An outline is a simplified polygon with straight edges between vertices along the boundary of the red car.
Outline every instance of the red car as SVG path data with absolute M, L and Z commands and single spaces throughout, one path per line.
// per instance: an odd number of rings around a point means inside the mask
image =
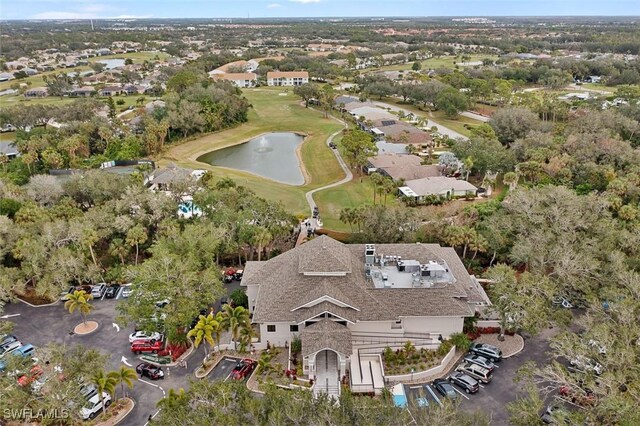
M 131 345 L 131 351 L 137 355 L 144 353 L 153 353 L 155 354 L 162 350 L 164 343 L 161 341 L 155 341 L 135 340 Z
M 234 380 L 241 380 L 249 376 L 254 369 L 256 364 L 255 360 L 249 359 L 243 359 L 238 362 L 234 368 L 231 373 L 231 378 Z
M 35 365 L 35 366 L 31 368 L 30 372 L 24 375 L 20 376 L 17 380 L 19 385 L 24 387 L 32 383 L 43 375 L 44 371 L 39 365 Z
M 597 401 L 596 395 L 592 391 L 588 389 L 574 389 L 567 385 L 562 385 L 559 390 L 560 395 L 568 399 L 573 403 L 583 407 L 587 407 L 595 405 Z

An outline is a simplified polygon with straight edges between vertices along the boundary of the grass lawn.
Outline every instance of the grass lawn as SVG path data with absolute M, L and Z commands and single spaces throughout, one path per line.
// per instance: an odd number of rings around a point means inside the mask
M 605 85 L 598 83 L 583 83 L 583 87 L 594 90 L 599 90 L 608 92 L 613 93 L 616 91 L 616 88 L 614 87 L 605 86 Z
M 355 176 L 353 180 L 337 187 L 331 188 L 315 193 L 314 198 L 320 210 L 320 213 L 324 228 L 342 232 L 350 232 L 351 228 L 348 224 L 344 223 L 339 220 L 340 212 L 343 208 L 353 208 L 362 205 L 373 205 L 373 185 L 369 176 Z M 397 198 L 391 194 L 387 194 L 386 206 L 394 206 L 398 204 Z M 378 198 L 376 194 L 376 203 L 379 203 Z
M 7 132 L 3 133 L 0 133 L 0 141 L 8 141 L 15 140 L 15 132 Z
M 429 69 L 448 68 L 454 69 L 457 65 L 453 62 L 459 63 L 462 62 L 459 56 L 442 56 L 444 57 L 432 58 L 422 61 L 421 62 L 421 70 Z M 388 71 L 411 70 L 412 68 L 413 62 L 409 62 L 404 64 L 391 65 L 364 70 L 365 74 L 367 72 L 380 70 L 383 71 Z M 472 54 L 467 62 L 476 62 L 488 58 L 494 60 L 494 61 L 498 59 L 498 55 L 484 54 Z M 464 69 L 468 67 L 460 67 Z
M 323 118 L 321 113 L 300 106 L 300 99 L 289 90 L 285 92 L 282 88 L 245 89 L 243 93 L 253 106 L 249 113 L 249 121 L 235 128 L 211 134 L 174 146 L 167 150 L 160 160 L 160 164 L 166 166 L 170 161 L 186 167 L 210 170 L 215 176 L 230 177 L 253 190 L 259 195 L 269 199 L 281 201 L 287 210 L 295 214 L 308 214 L 309 209 L 304 197 L 306 191 L 343 179 L 344 174 L 330 149 L 326 145 L 326 140 L 330 134 L 342 129 L 342 125 L 335 120 Z M 303 186 L 293 186 L 279 183 L 241 171 L 212 166 L 196 161 L 199 156 L 205 153 L 237 144 L 264 133 L 280 131 L 297 131 L 308 135 L 301 149 L 301 155 L 308 181 Z M 279 95 L 287 92 L 286 96 Z

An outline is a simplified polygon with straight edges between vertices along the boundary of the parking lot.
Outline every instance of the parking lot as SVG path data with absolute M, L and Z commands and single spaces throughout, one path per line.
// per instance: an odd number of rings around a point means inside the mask
M 224 357 L 216 366 L 207 377 L 211 381 L 216 381 L 214 382 L 233 380 L 231 377 L 231 373 L 234 368 L 240 359 L 241 358 Z M 244 381 L 245 381 L 249 378 L 245 376 Z
M 549 341 L 555 333 L 554 329 L 544 330 L 537 336 L 526 339 L 524 351 L 513 357 L 503 360 L 496 365 L 491 383 L 487 384 L 480 383 L 478 393 L 468 394 L 460 387 L 453 385 L 455 390 L 460 409 L 470 412 L 481 410 L 488 413 L 491 419 L 491 423 L 497 425 L 504 425 L 509 424 L 509 415 L 506 409 L 506 405 L 514 400 L 520 395 L 524 395 L 523 383 L 516 383 L 517 371 L 526 361 L 532 361 L 541 366 L 548 362 Z M 424 398 L 429 404 L 441 404 L 444 398 L 434 387 L 431 381 L 430 383 L 404 385 L 407 399 L 416 401 L 420 398 Z
M 97 349 L 110 356 L 105 369 L 109 371 L 117 369 L 124 364 L 133 368 L 141 362 L 130 350 L 128 335 L 135 330 L 131 323 L 127 328 L 115 321 L 117 299 L 106 299 L 93 301 L 94 308 L 87 319 L 99 322 L 98 331 L 85 336 L 75 335 L 72 329 L 82 320 L 78 314 L 70 315 L 64 308 L 63 303 L 59 302 L 54 305 L 35 308 L 19 302 L 6 305 L 4 313 L 15 325 L 13 333 L 24 343 L 32 343 L 37 348 L 53 342 L 69 346 L 80 344 L 88 348 Z M 165 394 L 169 388 L 188 388 L 188 379 L 205 354 L 202 346 L 191 357 L 186 369 L 181 367 L 165 368 L 165 379 L 152 382 L 148 379 L 139 379 L 133 388 L 126 391 L 136 400 L 136 407 L 122 424 L 133 425 L 144 425 L 150 416 L 157 411 L 156 404 Z M 121 297 L 122 287 L 117 295 Z

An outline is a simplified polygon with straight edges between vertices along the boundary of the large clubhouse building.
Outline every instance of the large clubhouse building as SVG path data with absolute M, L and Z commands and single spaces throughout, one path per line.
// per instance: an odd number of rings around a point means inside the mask
M 305 374 L 332 386 L 350 371 L 353 385 L 355 376 L 365 382 L 361 353 L 381 353 L 385 346 L 399 347 L 409 339 L 418 347 L 437 348 L 442 339 L 462 331 L 464 318 L 471 316 L 491 303 L 475 277 L 469 275 L 454 249 L 433 244 L 343 244 L 327 236 L 321 236 L 267 261 L 251 261 L 246 264 L 241 285 L 246 288 L 254 323 L 259 324 L 261 341 L 281 346 L 288 345 L 296 336 L 301 339 Z M 376 377 L 375 366 L 367 365 L 370 385 L 375 385 Z

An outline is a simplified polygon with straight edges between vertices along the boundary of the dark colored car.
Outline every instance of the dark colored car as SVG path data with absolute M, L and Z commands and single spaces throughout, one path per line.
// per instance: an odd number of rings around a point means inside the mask
M 236 270 L 236 271 L 233 275 L 233 279 L 236 281 L 241 281 L 243 276 L 243 270 Z
M 466 374 L 460 372 L 456 372 L 449 376 L 449 381 L 454 384 L 460 387 L 467 393 L 476 393 L 479 389 L 479 384 L 477 380 L 473 378 Z
M 333 149 L 337 149 L 337 147 L 335 143 L 331 142 L 329 143 L 329 147 Z
M 481 356 L 492 362 L 497 362 L 501 361 L 502 357 L 502 351 L 498 348 L 492 345 L 481 343 L 475 343 L 470 347 L 470 352 Z
M 162 368 L 146 363 L 141 363 L 136 366 L 136 372 L 142 377 L 146 377 L 152 380 L 164 379 L 164 373 Z
M 155 342 L 150 341 L 136 340 L 131 345 L 131 351 L 137 355 L 144 353 L 156 353 L 163 349 L 163 341 L 153 341 Z
M 483 356 L 477 355 L 471 352 L 465 356 L 464 360 L 470 363 L 479 365 L 491 371 L 495 370 L 495 366 L 493 363 Z
M 115 298 L 118 293 L 120 286 L 119 284 L 114 284 L 109 287 L 108 288 L 105 294 L 105 298 Z
M 238 362 L 234 368 L 231 373 L 231 378 L 234 380 L 241 380 L 249 376 L 255 367 L 256 363 L 253 359 L 243 359 Z
M 433 383 L 433 387 L 443 396 L 450 399 L 454 400 L 458 397 L 457 393 L 454 388 L 447 380 L 443 379 L 436 379 Z

